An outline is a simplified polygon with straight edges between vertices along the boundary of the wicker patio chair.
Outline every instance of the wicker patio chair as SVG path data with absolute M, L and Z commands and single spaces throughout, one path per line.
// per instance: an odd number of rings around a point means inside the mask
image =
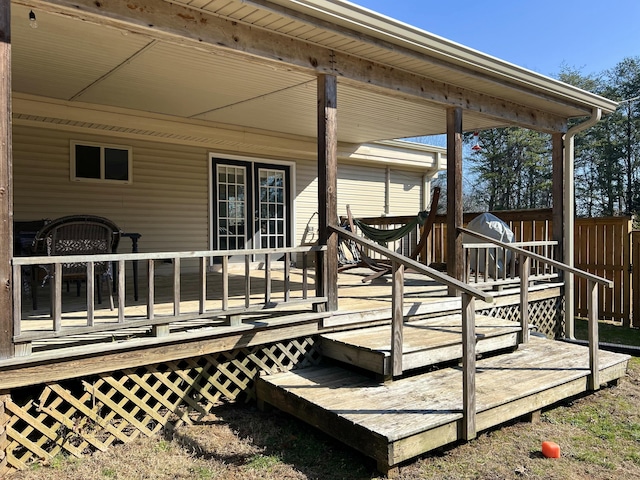
M 122 233 L 116 224 L 107 218 L 91 215 L 73 215 L 55 219 L 43 227 L 36 235 L 33 245 L 33 254 L 40 256 L 83 255 L 110 254 L 116 251 Z M 102 277 L 106 278 L 107 282 L 110 301 L 110 307 L 113 311 L 113 300 L 112 285 L 113 275 L 111 262 L 95 262 L 94 267 L 98 298 L 98 303 L 102 303 Z M 80 284 L 82 280 L 86 280 L 86 263 L 64 263 L 62 267 L 62 281 L 75 281 L 78 286 L 78 295 L 80 295 Z M 32 274 L 32 288 L 33 308 L 37 310 L 37 297 L 38 283 L 43 286 L 54 274 L 52 265 L 38 265 L 40 273 L 44 272 L 44 278 L 35 270 Z

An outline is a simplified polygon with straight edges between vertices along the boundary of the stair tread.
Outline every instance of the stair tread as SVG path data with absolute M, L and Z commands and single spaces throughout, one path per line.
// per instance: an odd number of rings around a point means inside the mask
M 403 323 L 403 351 L 407 353 L 443 347 L 461 343 L 462 320 L 460 314 L 453 314 L 440 317 L 417 320 Z M 385 325 L 320 335 L 322 339 L 339 343 L 360 349 L 388 355 L 391 347 L 391 325 Z M 476 333 L 480 340 L 506 334 L 516 333 L 521 330 L 519 323 L 507 320 L 481 315 L 476 315 Z

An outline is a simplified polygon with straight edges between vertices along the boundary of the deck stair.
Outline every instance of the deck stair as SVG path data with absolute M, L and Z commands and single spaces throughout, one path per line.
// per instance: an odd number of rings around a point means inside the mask
M 301 419 L 375 460 L 379 471 L 392 477 L 397 472 L 399 464 L 437 448 L 463 440 L 463 392 L 462 371 L 455 360 L 461 356 L 459 343 L 449 337 L 460 337 L 460 319 L 454 315 L 405 323 L 404 350 L 406 363 L 414 370 L 391 381 L 381 381 L 380 374 L 387 371 L 390 326 L 374 328 L 323 335 L 324 354 L 345 361 L 344 365 L 332 360 L 318 366 L 262 376 L 256 380 L 256 395 L 260 406 L 270 405 Z M 527 342 L 514 349 L 513 339 L 520 327 L 494 318 L 478 316 L 477 330 L 478 350 L 486 353 L 476 364 L 475 389 L 476 428 L 480 432 L 522 417 L 527 418 L 546 407 L 589 390 L 589 348 L 534 336 Z M 630 356 L 601 350 L 598 365 L 601 386 L 624 377 Z M 429 364 L 449 361 L 438 368 L 419 369 Z M 373 370 L 377 375 L 366 372 L 362 368 Z
M 403 356 L 402 363 L 404 372 L 414 370 L 446 362 L 458 360 L 462 357 L 462 314 L 450 314 L 434 318 L 426 318 L 405 322 L 403 330 Z M 391 377 L 391 340 L 390 327 L 386 325 L 331 333 L 321 335 L 321 347 L 323 356 L 367 370 L 386 378 Z M 518 344 L 518 335 L 521 329 L 519 323 L 483 315 L 476 315 L 476 353 L 481 354 L 489 354 L 493 352 L 516 348 Z

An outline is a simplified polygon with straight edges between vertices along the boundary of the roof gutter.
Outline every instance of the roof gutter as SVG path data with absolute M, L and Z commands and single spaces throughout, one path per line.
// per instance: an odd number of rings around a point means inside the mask
M 533 71 L 524 68 L 449 40 L 416 27 L 344 0 L 269 0 L 270 3 L 284 5 L 292 10 L 305 12 L 317 18 L 322 18 L 334 24 L 342 25 L 350 29 L 429 56 L 435 56 L 467 67 L 478 72 L 483 72 L 501 79 L 508 79 L 512 82 L 524 86 L 529 86 L 546 92 L 550 95 L 581 103 L 585 108 L 600 108 L 606 113 L 612 113 L 617 107 L 617 103 L 611 100 Z
M 570 128 L 564 136 L 564 196 L 563 200 L 564 206 L 563 212 L 564 234 L 563 246 L 564 258 L 564 264 L 574 267 L 575 204 L 574 171 L 574 138 L 576 134 L 589 128 L 597 123 L 602 117 L 602 108 L 594 108 L 590 118 L 585 121 Z M 575 311 L 574 296 L 574 275 L 565 271 L 564 280 L 565 314 L 565 337 L 573 340 L 575 331 L 574 326 Z

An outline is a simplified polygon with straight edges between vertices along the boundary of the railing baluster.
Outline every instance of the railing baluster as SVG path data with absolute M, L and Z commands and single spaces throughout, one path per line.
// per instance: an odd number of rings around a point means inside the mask
M 86 326 L 93 326 L 95 317 L 95 301 L 94 297 L 95 281 L 95 266 L 93 262 L 87 262 L 86 267 L 87 271 L 86 276 L 86 283 L 87 315 L 87 319 Z
M 489 258 L 490 252 L 489 254 L 490 249 L 488 248 L 484 248 L 484 267 L 483 272 L 484 270 L 484 276 L 483 280 L 488 282 L 489 274 Z
M 51 299 L 53 323 L 53 330 L 58 333 L 61 329 L 62 292 L 62 264 L 57 262 L 54 266 L 53 282 L 50 279 L 51 285 Z
M 228 310 L 229 292 L 229 287 L 228 280 L 229 282 L 228 273 L 228 256 L 226 255 L 222 257 L 222 311 Z
M 403 310 L 404 278 L 404 266 L 392 260 L 392 274 L 393 278 L 392 287 L 392 327 L 391 350 L 391 372 L 393 376 L 400 376 L 403 372 L 403 323 L 404 319 Z
M 206 310 L 207 284 L 207 257 L 199 257 L 199 313 L 204 314 Z
M 284 279 L 284 301 L 289 301 L 290 299 L 291 280 L 290 275 L 290 254 L 285 252 Z
M 270 303 L 271 299 L 271 256 L 268 252 L 265 256 L 265 303 Z
M 310 246 L 281 249 L 269 249 L 267 254 L 264 249 L 255 249 L 236 251 L 157 252 L 126 254 L 102 254 L 89 257 L 85 255 L 46 257 L 16 257 L 12 258 L 13 307 L 11 311 L 13 318 L 13 333 L 17 356 L 31 354 L 31 341 L 42 339 L 48 339 L 53 337 L 100 332 L 113 328 L 109 323 L 105 324 L 97 321 L 96 290 L 97 286 L 96 267 L 97 262 L 113 262 L 118 288 L 112 283 L 110 289 L 117 292 L 110 296 L 110 300 L 117 295 L 118 307 L 117 321 L 121 325 L 117 328 L 126 328 L 129 320 L 137 326 L 149 325 L 156 331 L 155 335 L 163 335 L 169 332 L 168 328 L 161 327 L 161 323 L 155 323 L 155 260 L 173 260 L 173 308 L 175 317 L 181 317 L 181 258 L 199 259 L 201 270 L 200 277 L 203 283 L 200 287 L 201 292 L 199 315 L 206 315 L 206 259 L 212 257 L 223 258 L 223 281 L 225 292 L 223 301 L 227 310 L 231 308 L 229 304 L 229 283 L 228 260 L 231 255 L 246 255 L 247 275 L 245 306 L 251 308 L 250 255 L 266 255 L 268 260 L 266 272 L 267 280 L 266 296 L 271 301 L 273 285 L 271 260 L 276 254 L 285 258 L 284 278 L 285 288 L 285 301 L 307 300 L 309 296 L 308 253 L 326 251 L 326 247 Z M 46 264 L 51 265 L 48 281 L 50 290 L 50 327 L 40 331 L 30 330 L 25 332 L 21 325 L 24 320 L 22 316 L 24 269 Z M 64 265 L 69 263 L 83 263 L 87 289 L 86 315 L 80 326 L 63 326 L 63 279 Z M 146 314 L 134 314 L 128 319 L 125 315 L 126 307 L 126 261 L 147 261 L 147 291 Z M 293 298 L 291 261 L 293 252 L 303 254 L 303 290 L 302 299 Z M 313 303 L 312 308 L 316 308 L 317 303 Z
M 250 307 L 251 299 L 251 287 L 250 260 L 251 260 L 249 255 L 245 255 L 244 259 L 245 261 L 245 307 L 248 308 Z
M 181 265 L 181 259 L 178 257 L 174 257 L 173 260 L 174 264 L 173 273 L 173 306 L 174 316 L 180 315 L 181 287 L 180 281 Z
M 308 268 L 308 254 L 303 252 L 302 259 L 302 271 L 303 269 L 302 276 L 302 293 L 303 299 L 308 299 L 308 274 L 307 270 Z
M 147 266 L 147 278 L 148 282 L 147 293 L 147 319 L 152 320 L 154 319 L 155 290 L 155 261 L 149 258 Z
M 13 335 L 20 335 L 21 331 L 22 307 L 22 291 L 23 287 L 22 267 L 21 265 L 13 265 L 12 269 L 13 273 Z M 31 295 L 34 295 L 33 291 Z
M 118 323 L 124 323 L 125 319 L 126 295 L 126 280 L 125 276 L 126 272 L 125 260 L 119 260 L 118 263 Z M 110 306 L 113 308 L 113 305 Z

